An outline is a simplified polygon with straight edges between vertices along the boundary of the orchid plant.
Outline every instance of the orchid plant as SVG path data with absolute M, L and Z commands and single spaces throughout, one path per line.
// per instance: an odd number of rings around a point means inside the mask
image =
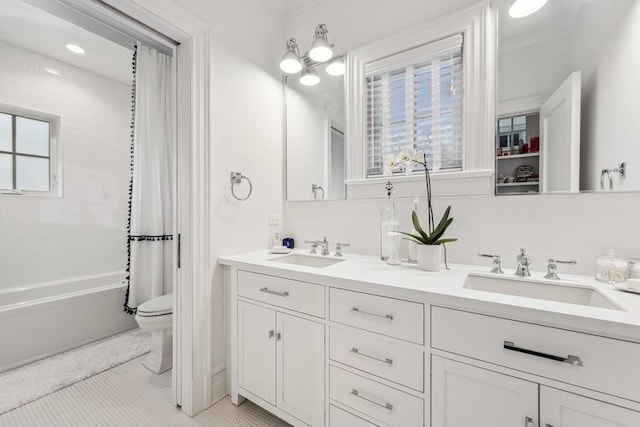
M 425 153 L 417 153 L 413 147 L 408 147 L 396 156 L 390 155 L 385 163 L 385 173 L 392 174 L 394 169 L 401 165 L 405 167 L 405 172 L 410 165 L 419 164 L 423 167 L 425 172 L 428 218 L 428 227 L 425 231 L 420 224 L 419 219 L 415 211 L 412 212 L 412 221 L 416 234 L 403 232 L 399 232 L 419 244 L 426 245 L 438 245 L 457 241 L 457 238 L 443 238 L 444 233 L 454 220 L 450 216 L 451 206 L 447 207 L 442 217 L 436 226 L 434 218 L 432 203 L 432 191 L 431 187 L 430 174 Z M 445 249 L 445 264 L 446 262 L 446 247 Z

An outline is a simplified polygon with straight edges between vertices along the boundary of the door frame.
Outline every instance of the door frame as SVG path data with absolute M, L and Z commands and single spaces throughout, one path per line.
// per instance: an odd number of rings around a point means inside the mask
M 207 25 L 187 12 L 175 3 L 168 0 L 81 0 L 87 3 L 101 2 L 120 12 L 124 15 L 180 43 L 176 50 L 178 80 L 176 89 L 177 123 L 177 214 L 175 233 L 180 235 L 180 267 L 177 271 L 174 287 L 174 316 L 173 323 L 174 367 L 172 375 L 174 404 L 178 405 L 188 415 L 192 416 L 212 405 L 211 356 L 212 327 L 211 312 L 211 288 L 212 266 L 209 257 L 210 240 L 209 159 L 210 130 L 209 125 L 209 34 Z

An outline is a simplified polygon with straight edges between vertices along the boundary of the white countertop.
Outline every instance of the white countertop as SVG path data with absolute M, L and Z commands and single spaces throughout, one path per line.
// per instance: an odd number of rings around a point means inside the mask
M 559 273 L 561 281 L 543 279 L 545 272 L 531 271 L 531 279 L 518 278 L 512 269 L 505 269 L 505 274 L 495 277 L 508 277 L 552 284 L 571 284 L 595 288 L 622 309 L 616 310 L 468 289 L 463 286 L 469 273 L 493 277 L 489 267 L 449 264 L 450 269 L 437 272 L 420 271 L 415 265 L 405 263 L 401 266 L 391 266 L 374 257 L 346 253 L 342 262 L 321 268 L 282 263 L 272 261 L 287 254 L 270 254 L 266 250 L 256 252 L 221 257 L 217 260 L 222 265 L 309 282 L 386 295 L 427 301 L 434 304 L 469 310 L 580 331 L 640 342 L 640 295 L 619 291 L 612 285 L 601 283 L 590 277 Z M 308 255 L 306 250 L 296 249 L 291 253 Z M 323 258 L 334 258 L 314 255 Z

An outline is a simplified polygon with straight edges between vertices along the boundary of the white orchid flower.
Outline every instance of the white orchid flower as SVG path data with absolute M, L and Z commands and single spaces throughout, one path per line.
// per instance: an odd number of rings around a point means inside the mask
M 422 152 L 415 152 L 414 156 L 412 157 L 412 161 L 423 165 L 425 164 L 425 160 L 424 153 Z
M 393 173 L 394 169 L 398 167 L 398 162 L 394 155 L 390 154 L 385 157 L 385 159 L 383 163 L 383 175 L 386 176 L 391 176 Z
M 401 162 L 408 162 L 413 161 L 416 155 L 416 150 L 411 146 L 406 146 L 401 152 L 399 155 L 398 161 Z

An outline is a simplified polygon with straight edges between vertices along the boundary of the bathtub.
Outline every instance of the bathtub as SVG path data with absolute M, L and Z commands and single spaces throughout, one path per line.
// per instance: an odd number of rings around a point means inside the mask
M 134 317 L 125 313 L 123 307 L 126 290 L 125 272 L 114 272 L 103 274 L 0 290 L 0 372 L 15 368 L 24 364 L 133 328 L 137 326 Z

